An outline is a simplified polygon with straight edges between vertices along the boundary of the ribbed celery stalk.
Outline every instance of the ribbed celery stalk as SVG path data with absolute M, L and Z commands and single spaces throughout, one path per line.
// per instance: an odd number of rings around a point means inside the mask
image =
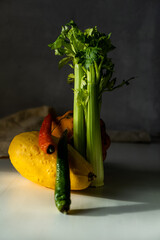
M 73 115 L 73 136 L 74 146 L 77 151 L 83 156 L 85 157 L 85 135 L 85 128 L 84 113 L 82 105 L 80 105 L 80 103 L 78 100 L 78 95 L 80 91 L 81 85 L 81 80 L 84 74 L 81 64 L 79 64 L 75 63 L 74 68 L 75 77 L 74 86 L 74 103 L 73 110 L 74 108 Z
M 74 146 L 78 152 L 86 158 L 93 166 L 94 172 L 97 177 L 92 186 L 102 186 L 104 181 L 104 175 L 102 151 L 100 120 L 100 112 L 102 93 L 107 91 L 111 91 L 124 85 L 128 85 L 131 78 L 127 80 L 123 80 L 120 84 L 116 85 L 116 78 L 111 79 L 114 71 L 114 65 L 111 59 L 106 55 L 115 48 L 110 41 L 111 33 L 107 35 L 98 31 L 97 27 L 89 28 L 82 32 L 77 26 L 73 20 L 72 20 L 63 27 L 60 34 L 54 43 L 50 44 L 51 50 L 55 50 L 55 55 L 63 56 L 65 57 L 60 60 L 59 65 L 61 67 L 73 61 L 74 75 L 70 76 L 69 79 L 74 80 L 74 85 L 73 128 L 73 136 Z M 82 77 L 83 79 L 83 85 L 82 82 Z
M 87 72 L 87 88 L 89 96 L 89 98 L 87 108 L 86 129 L 87 134 L 86 137 L 86 146 L 87 160 L 92 164 L 95 175 L 97 176 L 95 180 L 93 181 L 92 186 L 96 186 L 96 187 L 105 185 L 104 184 L 104 169 L 103 165 L 102 148 L 101 138 L 100 123 L 100 113 L 98 97 L 98 86 L 96 82 L 96 77 L 95 70 L 93 65 L 92 64 Z

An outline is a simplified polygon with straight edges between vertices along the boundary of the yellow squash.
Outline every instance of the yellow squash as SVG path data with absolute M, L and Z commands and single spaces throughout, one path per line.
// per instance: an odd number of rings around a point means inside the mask
M 8 151 L 11 162 L 15 168 L 21 175 L 30 180 L 43 186 L 54 189 L 55 185 L 56 170 L 56 166 L 57 150 L 52 154 L 47 154 L 42 151 L 39 146 L 38 139 L 39 133 L 37 130 L 32 132 L 25 132 L 15 136 L 12 141 L 9 147 Z M 86 188 L 90 185 L 93 174 L 93 170 L 91 165 L 75 150 L 72 146 L 68 144 L 68 149 L 70 170 L 70 174 L 71 190 L 81 190 Z M 58 139 L 53 137 L 55 142 L 58 143 Z

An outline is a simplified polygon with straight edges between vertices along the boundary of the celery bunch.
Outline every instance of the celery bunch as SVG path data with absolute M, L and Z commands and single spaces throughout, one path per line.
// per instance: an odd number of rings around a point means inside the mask
M 74 147 L 92 164 L 96 178 L 92 184 L 94 186 L 102 186 L 104 183 L 104 174 L 102 154 L 101 132 L 100 127 L 100 114 L 102 98 L 102 93 L 105 91 L 111 91 L 124 85 L 128 85 L 131 78 L 127 80 L 123 80 L 120 84 L 116 85 L 116 78 L 112 78 L 114 67 L 111 58 L 108 57 L 108 52 L 112 51 L 115 48 L 112 44 L 110 39 L 111 35 L 98 32 L 97 27 L 87 29 L 82 32 L 73 21 L 71 21 L 63 27 L 59 36 L 54 42 L 48 45 L 51 49 L 55 51 L 55 55 L 66 56 L 60 60 L 59 65 L 61 67 L 68 63 L 74 69 L 74 73 L 69 74 L 68 79 L 69 82 L 74 82 L 74 88 L 73 135 Z

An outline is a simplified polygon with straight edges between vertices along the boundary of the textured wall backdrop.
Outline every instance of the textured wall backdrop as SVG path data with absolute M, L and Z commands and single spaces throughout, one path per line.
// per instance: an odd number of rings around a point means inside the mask
M 72 108 L 73 94 L 71 90 L 72 86 L 68 85 L 66 79 L 68 73 L 72 70 L 66 67 L 60 70 L 58 68 L 58 58 L 51 53 L 47 43 L 53 42 L 60 32 L 61 26 L 73 19 L 81 29 L 97 25 L 98 29 L 106 33 L 112 32 L 112 42 L 117 47 L 115 51 L 110 54 L 115 64 L 115 75 L 120 80 L 126 79 L 132 76 L 138 76 L 136 80 L 133 80 L 129 86 L 110 93 L 104 93 L 103 97 L 102 112 L 101 114 L 107 125 L 107 128 L 120 130 L 127 129 L 141 129 L 149 131 L 152 135 L 160 132 L 160 103 L 159 99 L 160 93 L 160 62 L 159 51 L 160 35 L 159 31 L 160 21 L 160 0 L 143 0 L 139 1 L 133 0 L 81 0 L 77 1 L 73 0 L 64 1 L 42 0 L 0 0 L 0 118 L 23 109 L 33 107 L 44 105 L 51 105 L 56 109 L 57 113 L 62 113 Z

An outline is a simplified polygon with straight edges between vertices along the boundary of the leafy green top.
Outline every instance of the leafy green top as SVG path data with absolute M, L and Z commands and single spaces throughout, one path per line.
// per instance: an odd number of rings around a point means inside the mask
M 84 70 L 84 75 L 88 71 L 90 71 L 90 68 L 93 64 L 95 69 L 96 75 L 96 82 L 99 87 L 99 94 L 100 98 L 104 91 L 111 91 L 124 85 L 128 85 L 131 78 L 127 80 L 123 80 L 120 84 L 116 85 L 116 78 L 111 79 L 114 71 L 114 65 L 110 57 L 109 59 L 107 53 L 111 51 L 116 48 L 111 44 L 111 32 L 107 35 L 98 31 L 96 27 L 87 29 L 82 32 L 77 26 L 73 20 L 69 21 L 62 29 L 60 34 L 56 40 L 52 43 L 48 45 L 51 49 L 55 51 L 55 55 L 64 56 L 59 62 L 59 67 L 62 67 L 72 61 L 73 65 L 69 64 L 74 68 L 74 64 L 81 64 Z M 74 74 L 69 74 L 68 78 L 70 82 L 74 79 Z

